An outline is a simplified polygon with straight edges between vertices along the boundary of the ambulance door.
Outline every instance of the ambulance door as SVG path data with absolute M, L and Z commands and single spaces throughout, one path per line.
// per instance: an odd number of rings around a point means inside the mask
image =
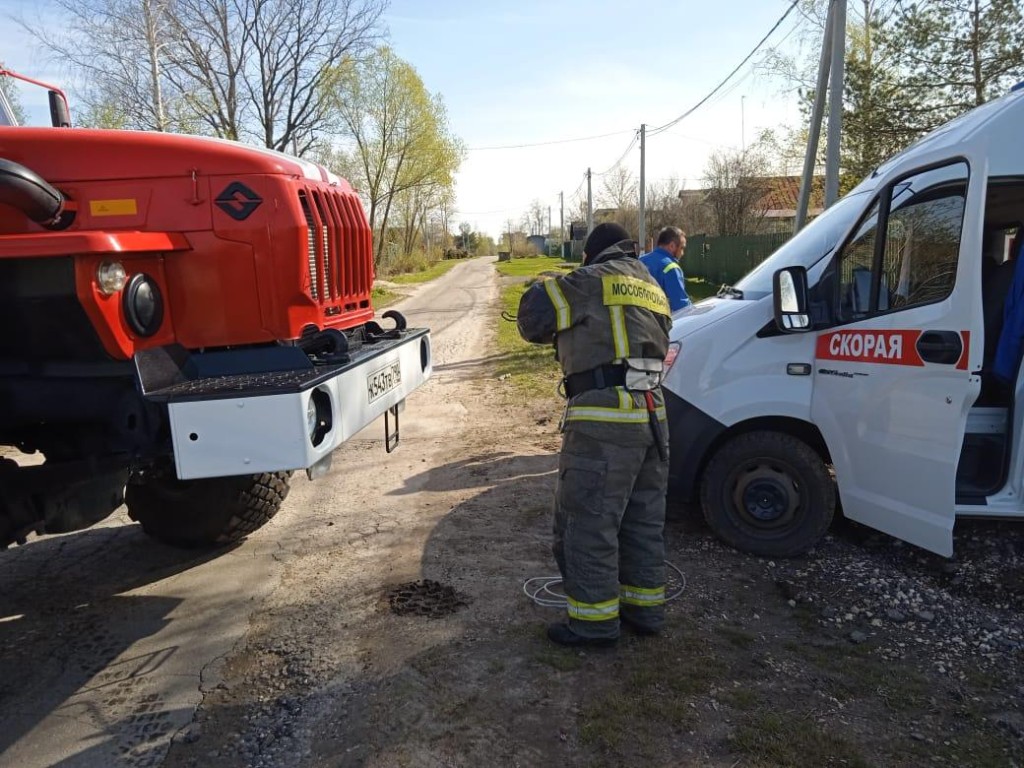
M 972 373 L 979 366 L 981 334 L 979 251 L 984 188 L 979 178 L 969 187 L 968 163 L 961 161 L 906 176 L 887 184 L 832 264 L 829 287 L 831 326 L 817 335 L 811 414 L 827 442 L 835 472 L 845 516 L 941 555 L 952 555 L 956 470 L 968 412 L 980 389 L 980 378 Z

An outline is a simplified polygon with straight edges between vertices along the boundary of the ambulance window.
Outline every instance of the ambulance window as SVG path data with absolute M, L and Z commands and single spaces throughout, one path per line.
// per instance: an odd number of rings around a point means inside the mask
M 965 207 L 967 179 L 966 167 L 961 165 L 959 177 L 949 178 L 950 169 L 943 169 L 914 178 L 906 195 L 895 194 L 889 217 L 883 263 L 883 285 L 882 298 L 888 295 L 890 308 L 894 309 L 939 301 L 949 296 L 954 287 Z M 915 184 L 920 191 L 914 192 Z
M 872 314 L 941 301 L 952 292 L 955 280 L 965 206 L 968 172 L 967 165 L 961 163 L 918 174 L 892 186 L 882 212 L 886 214 L 884 243 L 878 244 L 880 212 L 878 203 L 871 209 L 841 255 L 839 319 L 846 322 L 857 320 Z
M 844 250 L 841 265 L 841 315 L 844 320 L 851 321 L 865 317 L 869 312 L 870 289 L 876 246 L 878 211 L 878 203 L 876 200 Z

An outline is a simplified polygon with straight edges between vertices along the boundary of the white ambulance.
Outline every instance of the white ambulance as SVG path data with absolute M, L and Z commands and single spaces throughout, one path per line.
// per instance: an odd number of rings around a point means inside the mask
M 826 533 L 838 505 L 847 517 L 944 556 L 953 555 L 952 530 L 957 517 L 1024 517 L 1024 406 L 1024 381 L 1017 374 L 1024 326 L 1024 82 L 1005 95 L 941 127 L 883 165 L 734 286 L 724 286 L 718 296 L 676 313 L 671 334 L 675 356 L 664 377 L 671 439 L 671 496 L 700 503 L 712 530 L 735 547 L 765 556 L 789 556 L 807 551 Z M 1017 355 L 1010 383 L 993 374 L 997 352 L 1005 357 L 1010 349 Z

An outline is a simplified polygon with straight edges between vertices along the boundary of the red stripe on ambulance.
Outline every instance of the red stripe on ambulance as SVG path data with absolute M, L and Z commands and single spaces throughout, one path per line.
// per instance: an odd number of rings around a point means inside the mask
M 845 330 L 823 334 L 817 338 L 816 358 L 820 359 L 856 362 L 865 362 L 896 365 L 923 366 L 924 362 L 917 351 L 915 345 L 921 334 L 920 330 Z
M 961 331 L 961 337 L 963 344 L 963 350 L 956 366 L 957 370 L 967 370 L 968 364 L 968 359 L 970 348 L 970 331 Z

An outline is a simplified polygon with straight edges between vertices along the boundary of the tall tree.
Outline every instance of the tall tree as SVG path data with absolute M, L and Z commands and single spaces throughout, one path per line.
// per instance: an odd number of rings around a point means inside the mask
M 852 186 L 885 159 L 908 145 L 930 127 L 922 120 L 919 93 L 907 88 L 907 74 L 901 62 L 905 45 L 895 26 L 900 0 L 853 0 L 849 5 L 847 20 L 843 128 L 840 158 L 844 188 Z M 800 7 L 805 19 L 804 32 L 799 39 L 795 55 L 772 50 L 761 64 L 764 69 L 781 80 L 788 91 L 795 88 L 800 97 L 803 115 L 808 121 L 815 94 L 815 81 L 829 0 L 806 0 Z M 784 175 L 796 174 L 802 164 L 802 152 L 793 153 L 796 136 L 806 141 L 806 129 L 783 128 L 774 135 L 762 136 L 761 144 L 775 144 L 771 157 L 783 157 Z M 825 149 L 823 141 L 819 149 L 823 159 Z
M 341 139 L 352 142 L 356 168 L 353 179 L 366 199 L 370 224 L 375 234 L 375 254 L 380 258 L 392 209 L 398 197 L 408 190 L 434 187 L 451 188 L 454 174 L 462 159 L 462 143 L 450 132 L 445 108 L 439 96 L 433 96 L 427 91 L 415 69 L 386 46 L 362 59 L 343 62 L 336 72 L 330 90 L 333 116 L 337 118 Z M 442 196 L 438 208 L 446 226 L 452 205 Z
M 851 187 L 873 171 L 881 162 L 908 145 L 927 128 L 918 118 L 921 104 L 914 93 L 906 89 L 905 77 L 899 65 L 899 58 L 905 43 L 900 42 L 894 28 L 895 7 L 890 0 L 858 0 L 854 4 L 857 10 L 847 28 L 848 44 L 844 93 L 843 138 L 841 161 L 845 188 Z
M 925 2 L 900 3 L 901 13 L 895 27 L 902 42 L 902 60 L 909 73 L 908 86 L 925 102 L 921 112 L 922 122 L 930 128 L 1006 92 L 1012 84 L 1024 77 L 1024 9 L 1020 0 L 929 0 Z

